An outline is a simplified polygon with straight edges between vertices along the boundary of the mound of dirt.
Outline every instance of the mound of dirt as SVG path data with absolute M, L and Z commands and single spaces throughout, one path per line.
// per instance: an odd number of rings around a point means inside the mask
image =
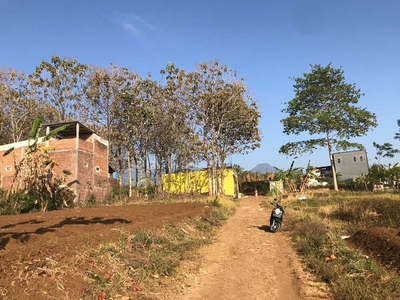
M 394 270 L 400 273 L 400 236 L 398 230 L 389 230 L 391 229 L 377 227 L 359 231 L 346 240 L 350 245 L 360 251 L 364 254 L 369 256 L 389 269 Z

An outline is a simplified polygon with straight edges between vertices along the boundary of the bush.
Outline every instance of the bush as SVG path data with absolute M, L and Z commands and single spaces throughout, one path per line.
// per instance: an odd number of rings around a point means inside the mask
M 156 187 L 154 185 L 150 184 L 149 185 L 138 187 L 137 190 L 138 190 L 140 194 L 145 195 L 154 195 L 156 190 Z
M 297 221 L 293 226 L 293 236 L 298 246 L 299 252 L 306 256 L 313 255 L 319 251 L 325 240 L 326 229 L 326 225 L 322 221 L 313 219 L 307 217 L 301 220 L 297 220 Z
M 94 193 L 91 193 L 87 201 L 87 206 L 91 207 L 99 205 L 98 204 L 95 194 L 94 196 Z
M 121 186 L 123 187 L 117 187 L 112 190 L 112 198 L 115 199 L 115 198 L 119 199 L 124 198 L 129 196 L 129 187 L 125 186 Z
M 253 182 L 243 182 L 240 187 L 240 191 L 245 194 L 252 195 L 254 195 L 255 190 L 257 189 L 258 195 L 265 195 L 268 193 L 269 189 L 269 183 L 265 181 L 255 181 Z
M 73 207 L 74 194 L 70 189 L 63 188 L 55 191 L 52 198 L 47 191 L 42 193 L 42 198 L 36 193 L 29 191 L 21 190 L 15 193 L 10 195 L 8 199 L 5 198 L 6 194 L 4 190 L 0 192 L 0 215 L 8 215 L 33 212 L 41 210 L 41 201 L 44 200 L 43 202 L 47 205 L 47 210 L 57 210 L 62 208 L 65 202 L 69 207 Z
M 74 192 L 67 188 L 58 188 L 55 195 L 54 199 L 49 206 L 49 210 L 57 210 L 62 208 L 65 203 L 68 207 L 73 208 L 75 205 L 74 201 L 75 197 L 75 196 Z
M 0 201 L 0 215 L 11 215 L 18 214 L 19 212 L 19 210 L 15 208 L 16 204 L 16 199 L 18 199 L 13 197 L 11 198 L 10 196 L 10 199 L 5 199 L 3 196 Z

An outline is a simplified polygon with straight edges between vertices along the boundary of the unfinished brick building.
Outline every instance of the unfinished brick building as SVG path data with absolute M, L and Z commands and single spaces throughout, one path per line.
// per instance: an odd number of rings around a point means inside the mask
M 74 192 L 75 196 L 75 202 L 86 201 L 93 193 L 97 200 L 102 201 L 106 200 L 110 194 L 108 153 L 109 149 L 108 141 L 98 136 L 91 130 L 79 122 L 66 122 L 62 123 L 50 124 L 43 125 L 47 133 L 67 123 L 68 128 L 62 131 L 55 137 L 46 142 L 46 146 L 50 147 L 55 149 L 49 152 L 51 157 L 59 164 L 54 167 L 55 174 L 61 174 L 62 170 L 67 170 L 72 173 L 67 178 L 66 186 Z M 10 188 L 12 180 L 14 176 L 14 160 L 19 161 L 26 151 L 28 140 L 15 143 L 0 146 L 0 187 L 4 189 Z M 4 152 L 12 147 L 15 147 L 12 155 L 3 156 Z

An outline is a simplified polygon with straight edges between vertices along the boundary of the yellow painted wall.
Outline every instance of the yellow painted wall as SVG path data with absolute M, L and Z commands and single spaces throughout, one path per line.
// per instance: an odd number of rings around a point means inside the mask
M 165 192 L 176 193 L 208 193 L 209 190 L 207 170 L 202 170 L 200 171 L 195 171 L 178 173 L 168 174 L 163 175 L 163 189 Z M 234 196 L 236 195 L 235 190 L 235 186 L 234 171 L 231 169 L 224 169 L 224 195 Z M 220 182 L 221 185 L 221 178 L 219 178 Z

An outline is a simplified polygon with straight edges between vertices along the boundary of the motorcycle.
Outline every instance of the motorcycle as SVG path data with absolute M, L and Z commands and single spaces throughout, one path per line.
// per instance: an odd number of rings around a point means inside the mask
M 277 232 L 280 228 L 282 226 L 284 211 L 284 209 L 279 203 L 275 202 L 271 202 L 271 203 L 275 208 L 272 210 L 270 218 L 270 231 L 273 233 Z

